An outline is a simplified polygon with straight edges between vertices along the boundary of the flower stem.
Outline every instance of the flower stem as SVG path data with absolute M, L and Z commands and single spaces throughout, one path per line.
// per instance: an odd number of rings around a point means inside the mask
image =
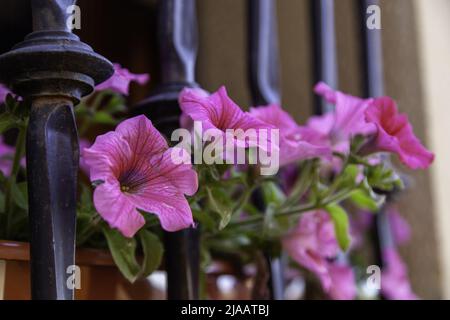
M 280 210 L 274 214 L 274 218 L 286 217 L 287 216 L 295 215 L 316 209 L 325 207 L 329 204 L 342 201 L 349 197 L 356 188 L 350 188 L 336 194 L 325 199 L 320 203 L 311 203 L 294 207 L 287 210 Z M 228 224 L 228 228 L 241 227 L 239 226 L 255 224 L 263 221 L 264 217 L 263 215 L 256 215 L 247 219 L 232 223 Z

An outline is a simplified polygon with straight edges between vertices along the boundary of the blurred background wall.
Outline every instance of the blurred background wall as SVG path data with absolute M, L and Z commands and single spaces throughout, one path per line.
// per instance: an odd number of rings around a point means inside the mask
M 413 232 L 412 242 L 400 250 L 409 267 L 413 289 L 423 298 L 450 298 L 450 225 L 449 206 L 445 200 L 450 191 L 450 168 L 445 166 L 450 162 L 450 114 L 447 95 L 450 76 L 450 0 L 381 0 L 381 7 L 385 69 L 386 93 L 398 101 L 400 110 L 408 113 L 416 133 L 437 156 L 431 171 L 415 172 L 405 171 L 411 178 L 412 183 L 408 191 L 399 199 L 401 212 L 412 226 Z M 155 36 L 155 0 L 78 0 L 81 10 L 81 30 L 75 32 L 99 53 L 135 72 L 149 72 L 152 77 L 151 83 L 144 87 L 132 86 L 130 100 L 135 103 L 145 97 L 159 79 L 159 69 Z M 247 8 L 245 0 L 198 0 L 198 11 L 200 44 L 197 69 L 199 83 L 208 90 L 214 90 L 223 84 L 227 86 L 230 95 L 244 108 L 250 105 L 247 66 Z M 313 109 L 313 61 L 311 0 L 277 0 L 278 10 L 283 106 L 302 124 Z M 363 95 L 361 24 L 359 13 L 358 0 L 336 0 L 336 21 L 339 74 L 339 89 L 355 95 Z M 0 52 L 5 52 L 14 44 L 22 40 L 32 27 L 28 0 L 2 0 L 0 6 Z
M 420 71 L 424 94 L 424 107 L 427 117 L 426 127 L 428 131 L 429 145 L 435 152 L 437 156 L 434 164 L 431 169 L 432 177 L 432 189 L 436 219 L 437 233 L 442 270 L 441 276 L 443 295 L 446 299 L 450 299 L 450 207 L 449 203 L 450 187 L 450 105 L 448 85 L 450 85 L 450 65 L 449 61 L 450 53 L 450 0 L 436 0 L 430 1 L 414 0 L 419 45 Z M 428 230 L 429 234 L 434 230 Z

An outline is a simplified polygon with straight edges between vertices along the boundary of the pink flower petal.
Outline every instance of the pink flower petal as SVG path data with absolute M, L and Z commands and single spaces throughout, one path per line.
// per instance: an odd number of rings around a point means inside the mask
M 135 157 L 150 157 L 155 154 L 159 154 L 165 151 L 168 147 L 167 141 L 152 124 L 152 123 L 145 115 L 140 115 L 122 122 L 118 125 L 115 131 L 118 134 L 127 142 L 131 149 L 131 151 Z
M 148 74 L 135 74 L 131 73 L 128 69 L 120 67 L 120 64 L 114 64 L 114 73 L 109 79 L 102 83 L 96 86 L 96 91 L 105 90 L 111 90 L 120 93 L 124 95 L 129 95 L 129 85 L 131 81 L 135 81 L 141 84 L 145 84 L 150 78 Z
M 328 271 L 331 278 L 331 285 L 328 291 L 328 295 L 335 300 L 353 300 L 357 294 L 355 276 L 353 270 L 350 266 L 339 264 L 336 262 L 334 263 L 330 263 L 328 267 Z
M 298 226 L 282 239 L 283 247 L 293 260 L 314 273 L 319 277 L 325 290 L 331 289 L 332 281 L 328 266 L 328 258 L 335 258 L 339 251 L 338 244 L 334 232 L 334 226 L 327 212 L 320 210 L 304 213 L 299 220 Z
M 126 140 L 121 136 L 114 132 L 108 132 L 108 133 L 98 136 L 92 146 L 83 150 L 83 157 L 90 170 L 90 177 L 91 181 L 101 180 L 106 181 L 113 181 L 118 179 L 120 169 L 124 168 L 126 163 L 128 163 L 132 157 L 132 151 Z
M 192 195 L 197 191 L 198 185 L 197 175 L 190 163 L 190 156 L 185 150 L 178 148 L 168 149 L 166 141 L 145 116 L 138 116 L 121 122 L 115 131 L 99 136 L 92 147 L 83 149 L 83 157 L 90 168 L 91 181 L 99 180 L 106 181 L 95 189 L 94 202 L 99 213 L 114 227 L 118 228 L 125 236 L 131 236 L 143 225 L 144 221 L 137 209 L 156 214 L 165 230 L 174 231 L 188 227 L 193 224 L 192 212 L 183 194 Z M 174 162 L 172 155 L 177 155 L 181 162 Z M 120 206 L 120 211 L 115 206 Z
M 108 183 L 108 182 L 97 186 L 94 192 L 94 202 L 96 209 L 101 216 L 108 222 L 111 227 L 116 228 L 126 237 L 133 237 L 136 232 L 145 224 L 145 220 L 137 210 L 130 198 L 122 193 L 117 182 Z
M 412 169 L 425 169 L 434 161 L 434 154 L 427 150 L 420 142 L 418 138 L 414 135 L 412 127 L 405 115 L 399 113 L 395 102 L 390 97 L 382 97 L 374 100 L 366 110 L 365 115 L 367 121 L 376 125 L 377 133 L 374 145 L 370 148 L 376 151 L 386 151 L 396 153 L 399 157 L 402 163 Z
M 376 129 L 374 125 L 365 121 L 365 111 L 373 99 L 363 99 L 346 94 L 339 91 L 335 91 L 324 83 L 320 81 L 315 88 L 315 92 L 323 97 L 330 103 L 335 104 L 335 109 L 330 115 L 326 115 L 319 117 L 315 117 L 309 121 L 308 126 L 328 135 L 330 142 L 334 147 L 333 149 L 338 152 L 349 153 L 350 141 L 354 136 L 359 135 L 370 136 L 375 133 Z
M 331 148 L 327 146 L 327 142 L 323 135 L 310 128 L 300 127 L 288 113 L 282 110 L 278 104 L 274 104 L 264 107 L 251 108 L 250 114 L 262 121 L 280 130 L 280 167 L 296 161 L 321 157 L 325 157 L 331 160 Z
M 395 239 L 395 243 L 400 245 L 404 244 L 410 240 L 411 236 L 411 229 L 409 224 L 400 214 L 393 206 L 389 207 L 387 212 L 389 220 L 390 228 Z
M 1 104 L 5 101 L 6 97 L 9 93 L 11 93 L 9 89 L 3 85 L 1 83 L 0 85 L 0 104 Z
M 268 141 L 259 141 L 259 129 L 269 130 L 274 128 L 252 116 L 247 112 L 242 111 L 238 105 L 228 97 L 225 87 L 221 87 L 218 91 L 210 95 L 202 90 L 185 88 L 181 93 L 179 99 L 180 106 L 183 112 L 195 121 L 201 121 L 204 130 L 212 129 L 222 134 L 225 145 L 227 130 L 235 130 L 236 135 L 233 137 L 235 144 L 241 147 L 259 147 L 267 151 L 270 146 L 270 134 L 267 135 Z M 255 134 L 250 136 L 246 135 L 247 130 L 253 129 Z M 240 133 L 236 131 L 241 129 Z
M 419 299 L 412 290 L 407 273 L 407 268 L 396 250 L 392 248 L 386 248 L 383 252 L 383 262 L 386 266 L 383 268 L 381 278 L 381 291 L 386 298 L 393 300 L 414 300 Z
M 312 129 L 318 132 L 323 135 L 329 135 L 331 132 L 333 128 L 335 120 L 335 115 L 333 112 L 329 112 L 319 116 L 314 116 L 310 117 L 306 125 L 307 127 Z

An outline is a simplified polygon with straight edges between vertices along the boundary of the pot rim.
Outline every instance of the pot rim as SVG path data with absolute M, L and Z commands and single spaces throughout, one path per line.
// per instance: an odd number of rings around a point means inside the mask
M 108 266 L 115 267 L 115 263 L 111 255 L 108 251 L 104 250 L 88 248 L 76 248 L 76 264 L 82 266 Z M 0 260 L 30 261 L 30 251 L 28 242 L 22 242 L 6 240 L 0 240 Z

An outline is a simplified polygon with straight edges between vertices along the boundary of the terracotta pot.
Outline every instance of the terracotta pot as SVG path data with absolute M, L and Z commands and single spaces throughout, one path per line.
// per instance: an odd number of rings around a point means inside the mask
M 102 250 L 81 248 L 76 250 L 76 264 L 81 268 L 81 289 L 75 290 L 75 299 L 80 300 L 94 300 L 165 299 L 165 292 L 163 288 L 153 286 L 148 279 L 140 279 L 132 284 L 125 279 L 115 265 L 110 253 Z M 30 289 L 29 244 L 22 242 L 6 241 L 0 240 L 0 300 L 27 300 L 31 298 Z M 218 260 L 213 262 L 207 271 L 206 287 L 208 299 L 251 299 L 252 277 L 244 274 L 226 261 Z M 227 284 L 225 290 L 223 283 Z
M 164 299 L 166 293 L 151 286 L 150 282 L 146 279 L 137 280 L 134 284 L 131 284 L 124 278 L 116 267 L 110 254 L 106 251 L 91 249 L 78 249 L 76 255 L 76 264 L 81 268 L 81 289 L 75 291 L 75 298 L 81 300 L 116 299 L 120 300 L 125 299 Z M 0 299 L 11 300 L 25 300 L 30 299 L 29 243 L 6 241 L 0 240 Z

